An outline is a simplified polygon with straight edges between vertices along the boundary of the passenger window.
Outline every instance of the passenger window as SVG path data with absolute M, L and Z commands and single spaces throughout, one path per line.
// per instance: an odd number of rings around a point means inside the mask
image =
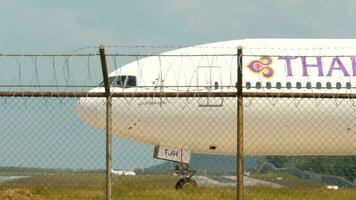
M 317 82 L 316 84 L 316 88 L 318 89 L 322 89 L 320 88 L 322 87 L 321 82 Z
M 349 82 L 346 83 L 346 88 L 349 89 L 351 89 L 351 83 Z
M 246 82 L 246 89 L 250 89 L 251 87 L 251 83 L 250 82 Z
M 261 82 L 256 82 L 256 88 L 259 89 L 261 88 Z
M 302 85 L 301 82 L 297 82 L 296 85 L 297 90 L 298 89 L 301 89 Z
M 327 82 L 326 84 L 326 88 L 329 89 L 333 88 L 332 87 L 330 82 Z
M 267 82 L 266 84 L 266 88 L 269 89 L 271 89 L 271 82 Z
M 281 89 L 281 83 L 279 82 L 276 83 L 276 88 L 279 89 Z
M 341 83 L 339 82 L 336 83 L 336 88 L 339 89 L 341 89 Z
M 292 85 L 291 82 L 287 82 L 286 85 L 287 90 L 288 89 L 291 89 Z
M 309 89 L 311 89 L 311 82 L 307 82 L 306 84 L 306 88 Z

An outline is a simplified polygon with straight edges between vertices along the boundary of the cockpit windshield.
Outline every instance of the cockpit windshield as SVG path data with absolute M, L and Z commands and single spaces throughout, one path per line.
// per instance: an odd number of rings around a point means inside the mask
M 126 88 L 131 87 L 136 87 L 137 85 L 136 76 L 127 76 L 123 75 L 121 76 L 109 77 L 109 83 L 111 87 L 122 87 Z M 98 85 L 102 87 L 104 86 L 104 82 L 103 82 Z

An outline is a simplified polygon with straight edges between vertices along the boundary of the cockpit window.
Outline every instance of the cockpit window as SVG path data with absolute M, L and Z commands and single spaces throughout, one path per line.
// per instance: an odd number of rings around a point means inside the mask
M 126 88 L 131 87 L 136 87 L 137 85 L 136 76 L 117 76 L 113 77 L 109 77 L 109 83 L 111 87 L 122 87 Z M 98 85 L 104 87 L 104 82 L 103 82 Z

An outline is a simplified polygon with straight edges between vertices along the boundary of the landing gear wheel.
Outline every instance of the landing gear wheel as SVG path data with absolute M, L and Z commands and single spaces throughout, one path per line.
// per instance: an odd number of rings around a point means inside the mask
M 191 188 L 196 188 L 198 185 L 196 181 L 194 179 L 190 178 L 182 178 L 176 183 L 175 187 L 178 191 L 179 190 L 181 189 L 190 187 Z

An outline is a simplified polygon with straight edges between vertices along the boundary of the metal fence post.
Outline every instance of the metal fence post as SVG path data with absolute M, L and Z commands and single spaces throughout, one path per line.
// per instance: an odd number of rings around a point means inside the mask
M 243 69 L 242 60 L 242 47 L 238 47 L 237 52 L 237 67 L 238 65 L 237 74 L 237 198 L 238 200 L 242 200 L 243 198 L 243 106 L 242 85 L 242 67 Z
M 111 200 L 112 196 L 112 178 L 111 174 L 112 170 L 112 133 L 111 135 L 112 129 L 112 100 L 109 81 L 108 76 L 108 70 L 107 66 L 105 53 L 105 49 L 103 45 L 102 44 L 99 48 L 101 64 L 105 89 L 106 99 L 106 200 Z

